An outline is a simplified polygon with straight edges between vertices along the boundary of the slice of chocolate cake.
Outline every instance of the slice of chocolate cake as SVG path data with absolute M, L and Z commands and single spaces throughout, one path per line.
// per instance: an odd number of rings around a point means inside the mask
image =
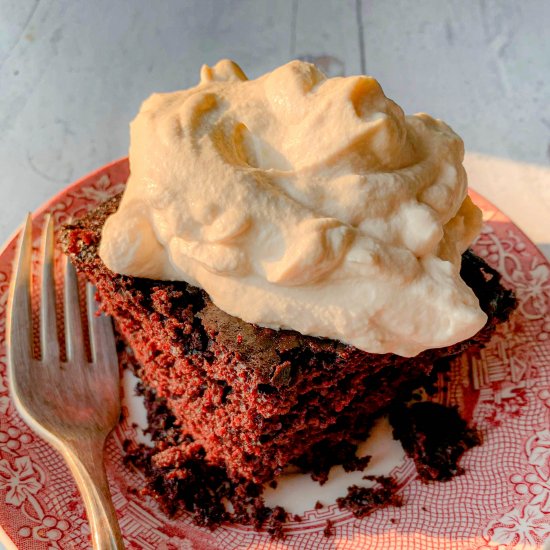
M 497 324 L 505 320 L 515 302 L 512 293 L 501 286 L 499 274 L 469 251 L 463 254 L 461 276 L 478 297 L 481 307 L 488 317 L 486 324 L 474 337 L 445 348 L 427 350 L 412 358 L 389 354 L 371 354 L 336 341 L 308 336 L 289 330 L 276 331 L 244 322 L 223 312 L 214 305 L 204 291 L 183 282 L 164 282 L 115 274 L 105 267 L 97 252 L 105 219 L 116 210 L 120 200 L 117 196 L 74 224 L 65 226 L 59 235 L 62 246 L 78 270 L 96 285 L 102 308 L 114 318 L 117 328 L 139 361 L 138 375 L 147 388 L 151 388 L 176 419 L 177 427 L 205 449 L 207 462 L 226 469 L 230 479 L 263 482 L 273 479 L 289 464 L 300 459 L 315 444 L 365 437 L 373 418 L 378 415 L 399 395 L 432 370 L 437 360 L 480 348 L 488 341 Z M 182 455 L 190 444 L 187 439 L 182 448 Z

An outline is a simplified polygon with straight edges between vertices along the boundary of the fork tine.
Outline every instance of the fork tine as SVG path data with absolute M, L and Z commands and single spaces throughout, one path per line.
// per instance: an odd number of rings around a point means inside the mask
M 32 218 L 30 212 L 26 218 L 24 226 L 21 232 L 19 246 L 14 266 L 15 273 L 11 283 L 8 308 L 8 321 L 7 334 L 10 369 L 29 364 L 33 357 L 32 338 L 31 288 L 32 232 Z M 14 381 L 15 377 L 11 375 L 10 380 Z
M 66 348 L 67 362 L 73 362 L 77 364 L 82 362 L 86 362 L 86 358 L 80 308 L 77 277 L 76 272 L 70 261 L 66 257 L 65 262 L 64 308 L 65 317 L 65 326 Z
M 52 215 L 48 215 L 45 221 L 45 225 L 43 231 L 41 252 L 42 256 L 41 306 L 40 320 L 41 332 L 41 351 L 42 361 L 48 363 L 53 362 L 59 358 L 59 345 L 57 337 L 56 312 L 56 304 L 54 276 L 54 224 Z
M 104 314 L 96 315 L 98 309 L 95 297 L 95 289 L 91 284 L 87 284 L 87 300 L 88 322 L 90 330 L 90 345 L 92 356 L 92 361 L 97 364 L 100 368 L 110 370 L 112 369 L 118 371 L 118 358 L 116 352 L 116 348 L 111 319 Z

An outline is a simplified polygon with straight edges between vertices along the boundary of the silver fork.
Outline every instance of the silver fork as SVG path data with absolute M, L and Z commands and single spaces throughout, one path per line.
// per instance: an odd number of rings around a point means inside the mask
M 70 263 L 66 263 L 64 291 L 65 315 L 66 361 L 61 361 L 57 336 L 54 280 L 54 234 L 52 217 L 48 217 L 43 231 L 41 252 L 42 268 L 40 319 L 41 360 L 33 357 L 31 297 L 32 221 L 29 213 L 22 233 L 9 295 L 7 340 L 9 385 L 13 401 L 20 415 L 33 430 L 60 452 L 72 472 L 84 501 L 94 548 L 103 550 L 124 548 L 116 515 L 112 502 L 104 465 L 103 454 L 106 438 L 118 422 L 120 409 L 118 364 L 112 327 L 109 318 L 95 315 L 94 289 L 88 284 L 87 303 L 92 363 L 87 361 L 79 304 L 76 273 Z

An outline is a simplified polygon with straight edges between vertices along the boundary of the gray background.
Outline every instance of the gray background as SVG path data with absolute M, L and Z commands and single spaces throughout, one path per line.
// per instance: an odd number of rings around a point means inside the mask
M 550 172 L 543 169 L 550 163 L 550 46 L 546 37 L 550 23 L 550 3 L 546 0 L 417 0 L 277 0 L 0 0 L 0 193 L 0 242 L 16 229 L 26 211 L 34 209 L 64 186 L 100 165 L 127 154 L 129 124 L 143 99 L 154 91 L 166 91 L 196 84 L 201 63 L 213 64 L 222 57 L 234 58 L 252 78 L 296 57 L 314 60 L 331 75 L 367 72 L 379 79 L 387 95 L 396 100 L 407 112 L 425 111 L 448 122 L 464 137 L 468 151 L 491 156 L 473 157 L 471 183 L 511 214 L 524 227 L 534 217 L 527 207 L 535 202 L 538 215 L 550 219 Z M 546 230 L 524 228 L 538 243 L 548 242 Z M 528 174 L 522 170 L 526 162 L 536 171 Z

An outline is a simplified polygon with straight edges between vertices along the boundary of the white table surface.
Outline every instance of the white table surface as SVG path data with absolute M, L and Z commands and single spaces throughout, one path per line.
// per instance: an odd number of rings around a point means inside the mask
M 550 10 L 549 0 L 392 0 L 13 0 L 0 0 L 0 196 L 0 242 L 13 233 L 25 214 L 87 172 L 127 153 L 128 125 L 143 99 L 154 91 L 168 91 L 195 84 L 201 64 L 212 64 L 224 57 L 234 58 L 252 78 L 296 57 L 316 61 L 329 75 L 367 73 L 379 79 L 387 95 L 397 101 L 408 113 L 425 111 L 448 122 L 465 140 L 471 185 L 508 214 L 550 258 L 550 43 L 549 36 Z
M 143 99 L 154 91 L 167 91 L 195 84 L 202 63 L 212 64 L 224 56 L 237 60 L 249 76 L 255 77 L 295 57 L 313 59 L 330 74 L 372 73 L 406 112 L 425 111 L 448 122 L 465 139 L 471 185 L 508 213 L 550 257 L 550 41 L 548 35 L 550 4 L 547 0 L 415 0 L 225 0 L 0 0 L 0 196 L 0 241 L 4 241 L 20 223 L 25 212 L 34 209 L 73 180 L 128 152 L 128 125 Z

